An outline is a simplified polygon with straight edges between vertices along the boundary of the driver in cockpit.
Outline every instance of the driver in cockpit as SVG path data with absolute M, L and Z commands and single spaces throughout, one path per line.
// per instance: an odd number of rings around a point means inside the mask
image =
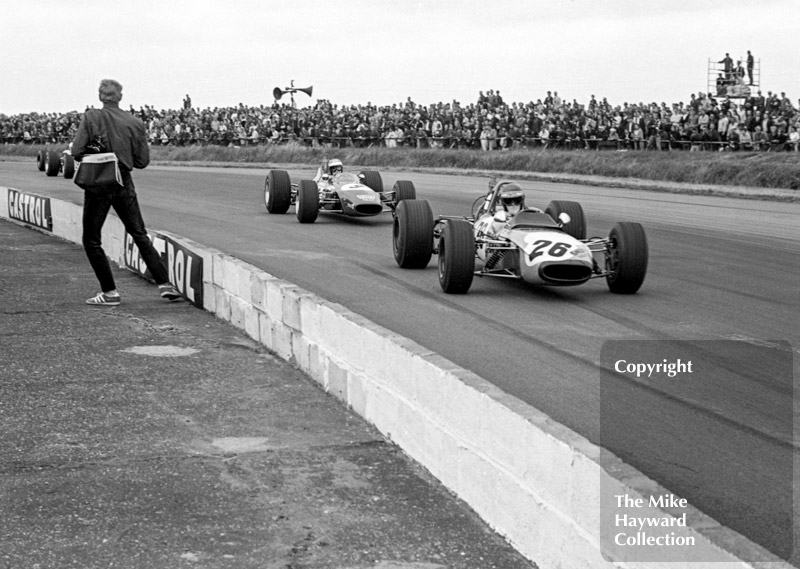
M 343 163 L 338 159 L 325 160 L 322 165 L 318 170 L 317 174 L 313 180 L 318 183 L 323 180 L 329 180 L 333 178 L 338 174 L 343 173 Z
M 511 182 L 502 186 L 499 192 L 494 207 L 493 211 L 489 212 L 493 217 L 491 229 L 495 234 L 521 211 L 525 208 L 525 197 L 522 188 L 516 182 Z

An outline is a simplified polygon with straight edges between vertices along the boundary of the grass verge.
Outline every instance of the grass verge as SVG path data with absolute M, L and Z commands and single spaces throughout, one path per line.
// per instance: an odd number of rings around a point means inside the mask
M 430 168 L 453 170 L 474 170 L 563 174 L 697 184 L 798 190 L 800 186 L 800 153 L 786 152 L 735 153 L 672 151 L 668 152 L 636 151 L 617 152 L 610 150 L 590 151 L 526 150 L 494 151 L 396 148 L 313 148 L 297 145 L 229 147 L 205 146 L 167 147 L 155 146 L 151 148 L 152 161 L 240 166 L 247 164 L 263 166 L 269 164 L 318 164 L 325 158 L 339 158 L 345 163 L 366 167 L 403 169 Z M 0 157 L 25 158 L 35 159 L 37 153 L 46 147 L 39 145 L 9 145 L 0 146 Z

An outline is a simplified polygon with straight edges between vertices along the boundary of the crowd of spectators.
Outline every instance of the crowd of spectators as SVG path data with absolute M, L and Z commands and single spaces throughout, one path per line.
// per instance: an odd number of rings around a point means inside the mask
M 423 105 L 410 100 L 393 105 L 337 105 L 323 99 L 304 109 L 275 101 L 273 105 L 194 108 L 188 94 L 181 109 L 159 110 L 149 106 L 129 110 L 144 121 L 152 146 L 209 144 L 231 146 L 278 144 L 339 147 L 473 148 L 487 151 L 529 148 L 714 151 L 719 150 L 798 150 L 800 139 L 800 99 L 795 106 L 785 93 L 758 93 L 746 98 L 717 97 L 701 92 L 691 95 L 688 102 L 615 105 L 594 95 L 584 104 L 564 99 L 555 91 L 547 91 L 546 96 L 533 102 L 506 102 L 497 89 L 480 92 L 475 103 L 463 104 L 456 101 Z M 34 113 L 9 116 L 0 113 L 0 138 L 5 144 L 46 143 L 67 144 L 73 137 L 82 113 L 75 111 L 66 113 Z

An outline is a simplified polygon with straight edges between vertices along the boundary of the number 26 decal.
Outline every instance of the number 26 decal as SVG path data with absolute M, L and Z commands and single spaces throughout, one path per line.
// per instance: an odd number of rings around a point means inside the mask
M 546 249 L 547 254 L 553 257 L 560 257 L 566 254 L 570 248 L 571 244 L 560 242 L 554 242 L 547 240 L 537 240 L 531 243 L 532 247 L 528 254 L 528 261 L 532 262 L 535 258 L 544 254 Z

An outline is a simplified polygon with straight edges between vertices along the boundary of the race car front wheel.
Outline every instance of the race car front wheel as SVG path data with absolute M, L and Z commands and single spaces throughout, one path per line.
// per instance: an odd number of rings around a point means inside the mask
M 648 263 L 649 253 L 646 235 L 643 228 L 639 223 L 629 222 L 618 222 L 611 229 L 608 239 L 609 243 L 606 264 L 606 268 L 609 272 L 606 279 L 610 292 L 620 294 L 633 294 L 637 292 L 645 279 Z
M 291 182 L 288 172 L 281 170 L 270 170 L 265 181 L 264 198 L 267 211 L 272 214 L 283 214 L 287 212 L 291 204 Z
M 416 191 L 413 182 L 406 180 L 397 180 L 393 187 L 393 191 L 395 192 L 395 201 L 398 203 L 404 200 L 416 200 Z
M 37 167 L 39 171 L 44 171 L 45 169 L 45 155 L 44 151 L 39 150 L 41 151 L 38 151 L 36 160 L 37 162 Z
M 364 170 L 360 172 L 360 173 L 363 178 L 363 183 L 371 189 L 376 192 L 381 193 L 384 191 L 382 179 L 380 172 L 371 170 Z
M 318 187 L 316 182 L 312 180 L 301 180 L 299 184 L 296 202 L 296 217 L 300 223 L 312 223 L 317 219 L 320 204 Z
M 438 251 L 439 282 L 443 292 L 451 294 L 464 294 L 468 292 L 474 276 L 475 252 L 475 243 L 472 226 L 469 222 L 460 220 L 450 220 L 445 222 L 440 235 Z
M 566 213 L 570 218 L 568 222 L 562 224 L 562 229 L 568 234 L 577 239 L 581 240 L 586 239 L 586 222 L 584 213 L 582 207 L 579 202 L 563 200 L 555 200 L 550 202 L 544 212 L 557 222 L 561 222 L 558 217 L 562 213 Z
M 59 172 L 60 168 L 60 160 L 59 156 L 57 152 L 53 150 L 47 150 L 45 158 L 45 172 L 47 176 L 57 176 Z
M 434 223 L 432 211 L 427 201 L 423 200 L 406 200 L 399 203 L 395 211 L 393 227 L 393 250 L 395 259 L 400 268 L 423 269 L 428 265 L 433 253 L 433 229 Z

